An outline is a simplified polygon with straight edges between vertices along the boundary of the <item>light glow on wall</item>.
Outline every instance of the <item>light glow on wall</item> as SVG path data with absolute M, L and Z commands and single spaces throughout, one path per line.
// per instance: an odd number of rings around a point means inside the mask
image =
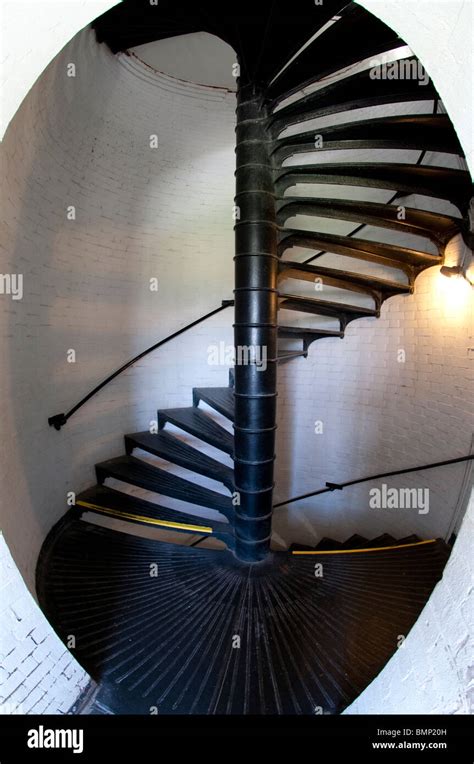
M 444 316 L 447 320 L 458 321 L 465 321 L 467 313 L 472 307 L 473 290 L 469 282 L 461 273 L 448 278 L 439 271 L 433 292 L 433 298 L 434 302 L 442 311 Z

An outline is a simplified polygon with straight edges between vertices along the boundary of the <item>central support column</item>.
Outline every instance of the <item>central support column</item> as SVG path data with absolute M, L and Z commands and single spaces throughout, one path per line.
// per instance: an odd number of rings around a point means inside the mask
M 277 282 L 278 270 L 276 217 L 273 178 L 268 139 L 265 127 L 267 113 L 260 87 L 250 84 L 239 87 L 237 99 L 236 188 L 235 312 L 234 339 L 236 352 L 235 373 L 235 489 L 240 497 L 240 505 L 235 507 L 236 556 L 243 561 L 254 562 L 264 559 L 269 552 L 272 514 L 274 461 L 275 456 L 277 319 L 278 303 Z

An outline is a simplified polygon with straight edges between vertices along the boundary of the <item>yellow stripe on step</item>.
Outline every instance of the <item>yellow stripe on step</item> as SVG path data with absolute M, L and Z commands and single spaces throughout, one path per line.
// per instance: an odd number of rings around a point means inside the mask
M 214 530 L 210 527 L 160 520 L 155 519 L 111 509 L 97 505 L 82 501 L 77 501 L 76 505 L 95 510 L 101 513 L 110 515 L 122 519 L 136 520 L 143 523 L 181 530 L 195 531 L 208 533 L 212 534 Z
M 403 549 L 418 546 L 435 543 L 436 539 L 432 539 L 413 543 L 389 546 L 381 547 L 363 548 L 335 550 L 311 551 L 293 551 L 292 555 L 325 555 L 338 554 L 361 553 L 369 552 L 388 551 L 396 549 Z

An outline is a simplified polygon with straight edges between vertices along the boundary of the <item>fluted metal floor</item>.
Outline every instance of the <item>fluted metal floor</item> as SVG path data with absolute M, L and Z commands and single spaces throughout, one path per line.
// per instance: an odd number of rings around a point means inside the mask
M 37 573 L 38 592 L 43 609 L 62 638 L 75 635 L 77 648 L 72 651 L 101 687 L 100 698 L 114 713 L 159 714 L 331 714 L 341 712 L 372 680 L 396 650 L 399 636 L 408 634 L 442 572 L 448 552 L 443 542 L 366 552 L 301 556 L 275 552 L 263 563 L 252 565 L 240 564 L 230 552 L 192 548 L 135 537 L 67 517 L 53 529 L 42 550 Z M 322 577 L 315 577 L 315 564 L 323 563 Z

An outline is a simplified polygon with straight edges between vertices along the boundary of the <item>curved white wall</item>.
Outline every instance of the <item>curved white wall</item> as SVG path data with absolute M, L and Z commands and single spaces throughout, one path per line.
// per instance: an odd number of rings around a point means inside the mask
M 473 315 L 472 289 L 465 280 L 454 281 L 441 276 L 437 266 L 426 271 L 416 280 L 415 295 L 393 297 L 383 304 L 380 319 L 362 319 L 349 324 L 344 340 L 326 339 L 312 344 L 308 359 L 296 359 L 280 369 L 277 492 L 278 501 L 324 487 L 326 481 L 340 483 L 371 475 L 465 456 L 471 452 L 474 423 L 472 408 L 473 388 L 471 338 Z M 439 537 L 448 538 L 457 522 L 458 501 L 462 502 L 463 478 L 469 466 L 461 464 L 368 483 L 305 500 L 278 511 L 275 528 L 279 535 L 305 543 L 328 535 L 341 541 L 355 532 L 371 538 L 385 532 L 399 538 L 415 533 L 424 538 Z M 410 509 L 369 509 L 369 491 L 384 484 L 390 487 L 429 489 L 429 511 L 425 513 Z M 405 354 L 405 362 L 399 362 L 400 350 Z
M 68 0 L 67 11 L 61 0 L 42 2 L 38 0 L 0 0 L 0 17 L 3 49 L 0 73 L 0 139 L 3 137 L 10 121 L 36 81 L 52 60 L 74 35 L 93 20 L 117 4 L 117 0 Z
M 31 588 L 37 556 L 46 532 L 64 512 L 67 491 L 79 491 L 94 482 L 93 463 L 123 453 L 123 433 L 146 429 L 156 417 L 156 409 L 191 404 L 192 385 L 226 384 L 226 369 L 207 365 L 207 345 L 222 340 L 231 342 L 232 310 L 227 310 L 151 356 L 115 381 L 77 414 L 60 434 L 47 426 L 47 417 L 68 409 L 105 376 L 140 351 L 232 297 L 233 279 L 233 193 L 235 96 L 224 91 L 184 84 L 156 74 L 126 55 L 114 57 L 89 28 L 68 44 L 39 80 L 11 124 L 4 141 L 5 182 L 2 207 L 7 238 L 2 273 L 22 273 L 24 280 L 23 300 L 1 296 L 3 336 L 1 384 L 2 412 L 1 482 L 3 489 L 2 523 L 12 554 Z M 76 64 L 76 78 L 67 77 L 67 64 Z M 69 349 L 76 351 L 76 364 L 66 361 Z M 150 148 L 150 135 L 158 135 L 158 149 Z M 68 220 L 68 206 L 76 207 L 76 220 Z M 150 291 L 151 278 L 158 278 L 158 292 Z
M 438 583 L 429 600 L 403 644 L 372 683 L 346 710 L 345 714 L 472 714 L 474 709 L 472 681 L 473 668 L 474 614 L 472 591 L 473 572 L 472 551 L 474 540 L 474 497 L 473 493 L 451 556 L 444 571 L 442 580 Z

